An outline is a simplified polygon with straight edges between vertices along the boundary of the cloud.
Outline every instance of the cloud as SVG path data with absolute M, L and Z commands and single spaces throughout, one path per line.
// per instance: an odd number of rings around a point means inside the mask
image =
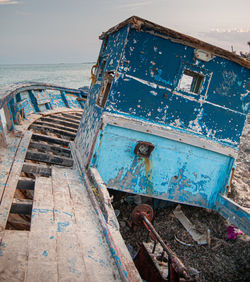
M 117 7 L 120 9 L 127 9 L 134 10 L 141 7 L 149 5 L 153 3 L 153 1 L 146 1 L 142 0 L 141 2 L 137 1 L 138 2 L 132 1 L 131 3 L 123 4 L 122 4 Z
M 20 1 L 8 0 L 0 0 L 0 5 L 11 5 L 20 4 L 21 2 Z
M 221 47 L 227 49 L 231 51 L 232 46 L 233 50 L 238 52 L 241 51 L 245 52 L 249 52 L 249 48 L 247 42 L 250 41 L 250 30 L 248 29 L 235 28 L 229 29 L 224 29 L 216 28 L 207 32 L 203 32 L 199 33 L 199 38 L 210 43 Z

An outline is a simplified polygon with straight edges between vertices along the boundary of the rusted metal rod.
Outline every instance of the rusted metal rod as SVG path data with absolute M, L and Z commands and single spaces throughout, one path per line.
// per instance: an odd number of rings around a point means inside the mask
M 164 251 L 166 251 L 167 255 L 168 255 L 169 261 L 172 265 L 175 270 L 179 275 L 187 280 L 191 280 L 183 263 L 182 262 L 172 250 L 167 246 L 158 233 L 150 222 L 145 214 L 141 213 L 140 216 L 142 219 L 144 223 L 150 230 L 156 239 L 161 245 Z

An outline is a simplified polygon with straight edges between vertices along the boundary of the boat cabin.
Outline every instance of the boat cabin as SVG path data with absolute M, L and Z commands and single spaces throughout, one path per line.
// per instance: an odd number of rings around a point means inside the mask
M 75 143 L 80 156 L 81 167 L 96 171 L 108 188 L 201 207 L 218 209 L 225 205 L 224 196 L 228 188 L 242 132 L 248 111 L 249 91 L 248 81 L 250 62 L 233 53 L 137 17 L 131 17 L 101 35 L 102 44 L 97 64 L 93 67 L 92 82 Z

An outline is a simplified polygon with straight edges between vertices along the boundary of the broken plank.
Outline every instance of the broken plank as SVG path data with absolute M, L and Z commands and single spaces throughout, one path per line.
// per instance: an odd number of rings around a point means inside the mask
M 44 141 L 50 143 L 64 146 L 68 147 L 70 141 L 69 141 L 65 139 L 53 137 L 41 134 L 33 133 L 32 136 L 32 140 L 39 141 Z
M 17 182 L 17 187 L 15 188 L 19 189 L 30 190 L 34 190 L 34 186 L 35 182 L 34 179 L 23 177 L 19 177 L 18 184 Z
M 50 154 L 38 152 L 30 151 L 28 151 L 26 155 L 26 159 L 35 161 L 47 163 L 52 164 L 60 165 L 70 167 L 73 165 L 73 160 L 70 158 L 55 156 Z
M 2 198 L 0 208 L 0 228 L 4 229 L 7 221 L 8 215 L 10 210 L 18 180 L 20 174 L 22 170 L 22 167 L 27 149 L 29 143 L 31 138 L 32 133 L 29 131 L 27 131 L 21 141 L 19 146 L 10 172 L 9 175 L 5 188 Z
M 64 148 L 59 146 L 51 145 L 43 143 L 32 141 L 31 141 L 29 145 L 29 148 L 32 149 L 36 149 L 40 151 L 51 152 L 57 155 L 68 157 L 70 157 L 71 153 L 70 149 Z
M 75 128 L 73 129 L 78 129 L 78 127 L 79 125 L 74 123 L 63 120 L 61 120 L 55 117 L 56 116 L 53 116 L 49 117 L 41 117 L 40 120 L 45 121 L 52 122 L 58 124 L 64 125 L 68 127 Z
M 27 246 L 29 235 L 29 231 L 21 231 L 5 230 L 0 248 L 0 281 L 25 281 L 25 277 L 27 266 Z
M 44 176 L 47 177 L 51 176 L 51 168 L 47 166 L 37 165 L 39 164 L 24 163 L 22 168 L 22 172 L 29 173 L 36 175 Z
M 56 241 L 56 228 L 54 220 L 54 207 L 51 178 L 37 177 L 35 184 L 34 196 L 32 214 L 31 228 L 28 246 L 28 263 L 26 280 L 31 282 L 36 281 L 38 282 L 43 281 L 58 281 L 57 266 Z
M 42 121 L 38 120 L 33 123 L 35 125 L 40 125 L 45 127 L 49 127 L 62 130 L 68 131 L 74 133 L 78 132 L 76 131 L 78 130 L 64 125 L 60 125 L 54 122 Z
M 33 201 L 28 199 L 13 199 L 13 201 L 11 207 L 10 213 L 23 214 L 27 215 L 31 215 L 32 207 L 32 205 Z
M 30 125 L 30 129 L 32 129 L 37 130 L 43 133 L 50 132 L 64 136 L 69 137 L 74 139 L 76 134 L 73 133 L 65 130 L 56 129 L 52 127 L 47 126 L 45 127 L 40 125 L 32 124 Z

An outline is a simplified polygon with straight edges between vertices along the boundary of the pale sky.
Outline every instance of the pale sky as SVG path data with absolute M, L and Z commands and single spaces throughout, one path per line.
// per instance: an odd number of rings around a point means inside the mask
M 97 37 L 104 31 L 133 15 L 139 16 L 164 26 L 198 38 L 231 51 L 231 46 L 237 51 L 249 51 L 247 43 L 250 39 L 250 0 L 131 0 L 5 0 L 0 0 L 0 64 L 31 63 L 79 63 L 97 61 L 101 41 Z

